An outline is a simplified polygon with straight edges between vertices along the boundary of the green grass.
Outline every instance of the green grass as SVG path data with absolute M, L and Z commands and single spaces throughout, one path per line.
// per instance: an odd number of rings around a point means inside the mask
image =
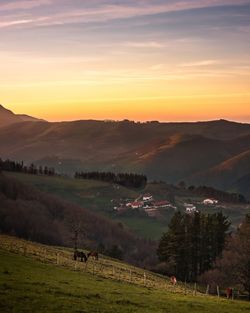
M 83 271 L 76 271 L 72 269 L 50 263 L 45 263 L 35 259 L 30 256 L 25 256 L 7 251 L 1 243 L 0 256 L 0 312 L 8 313 L 23 312 L 91 312 L 109 313 L 116 312 L 123 313 L 128 312 L 135 313 L 139 312 L 148 313 L 186 313 L 191 312 L 198 313 L 237 313 L 250 312 L 250 303 L 220 299 L 214 297 L 196 296 L 186 295 L 159 288 L 145 287 L 121 281 L 109 279 Z M 33 253 L 40 247 L 46 247 L 37 244 L 27 243 L 29 247 L 33 247 Z M 16 240 L 12 237 L 12 241 L 16 248 L 25 241 Z M 52 251 L 56 248 L 47 247 L 48 251 Z M 1 239 L 7 239 L 10 237 L 1 237 Z

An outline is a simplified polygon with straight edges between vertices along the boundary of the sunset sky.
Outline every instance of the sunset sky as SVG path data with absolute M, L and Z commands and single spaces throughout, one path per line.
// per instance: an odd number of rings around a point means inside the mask
M 240 121 L 250 122 L 250 0 L 82 0 L 0 0 L 0 103 L 17 113 L 25 113 L 53 121 L 60 120 L 87 119 L 119 119 L 177 121 L 205 120 L 223 118 Z

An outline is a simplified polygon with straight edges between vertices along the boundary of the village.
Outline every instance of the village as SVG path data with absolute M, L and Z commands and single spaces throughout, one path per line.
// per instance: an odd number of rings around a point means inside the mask
M 152 194 L 142 194 L 138 198 L 134 199 L 120 199 L 120 202 L 116 204 L 113 208 L 114 211 L 120 215 L 136 210 L 140 212 L 144 212 L 147 216 L 152 218 L 159 217 L 161 214 L 162 209 L 168 210 L 169 209 L 177 210 L 179 208 L 167 200 L 155 200 Z M 200 211 L 196 208 L 196 204 L 190 203 L 183 203 L 182 207 L 184 207 L 185 212 L 188 214 L 193 214 Z M 212 198 L 212 199 L 209 198 L 202 201 L 197 203 L 197 204 L 205 206 L 216 206 L 218 204 L 218 200 Z M 115 202 L 112 199 L 111 202 Z

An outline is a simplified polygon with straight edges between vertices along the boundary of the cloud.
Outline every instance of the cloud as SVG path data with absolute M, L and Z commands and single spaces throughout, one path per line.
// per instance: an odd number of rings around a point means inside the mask
M 193 67 L 208 66 L 212 65 L 219 64 L 222 62 L 218 60 L 202 60 L 200 61 L 187 63 L 183 63 L 179 65 L 182 67 Z
M 0 22 L 0 28 L 8 27 L 13 26 L 17 26 L 31 23 L 34 20 L 28 19 L 22 19 L 24 20 L 20 19 L 22 20 L 13 20 L 4 22 Z
M 61 1 L 55 0 L 28 0 L 24 1 L 15 1 L 5 4 L 0 4 L 0 11 L 17 10 L 27 10 L 29 14 L 33 13 L 34 15 L 32 20 L 28 24 L 35 26 L 39 26 L 60 25 L 72 23 L 83 23 L 96 22 L 96 23 L 118 19 L 123 19 L 141 16 L 153 15 L 161 13 L 166 13 L 186 10 L 228 5 L 236 5 L 235 0 L 196 0 L 184 1 L 176 0 L 167 2 L 156 0 L 152 5 L 152 1 L 147 0 L 141 1 L 120 1 L 118 2 L 113 0 L 103 1 L 94 1 L 88 2 L 82 1 L 74 4 L 70 1 L 62 0 Z M 39 12 L 33 11 L 36 7 L 48 5 L 47 14 Z M 249 0 L 237 0 L 237 5 L 250 3 Z M 9 26 L 14 26 L 14 24 L 15 20 L 10 22 Z
M 28 0 L 24 1 L 14 1 L 7 3 L 0 4 L 0 11 L 4 11 L 19 10 L 24 10 L 31 9 L 45 5 L 51 5 L 52 3 L 52 1 L 48 0 Z
M 166 46 L 163 43 L 154 41 L 146 41 L 144 42 L 125 42 L 121 44 L 126 47 L 137 48 L 162 48 Z

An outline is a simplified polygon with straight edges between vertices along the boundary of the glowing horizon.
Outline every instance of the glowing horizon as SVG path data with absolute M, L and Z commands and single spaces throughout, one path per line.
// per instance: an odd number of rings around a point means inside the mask
M 0 53 L 1 67 L 0 88 L 0 103 L 16 113 L 23 113 L 53 121 L 85 119 L 104 119 L 121 120 L 126 119 L 140 121 L 154 120 L 165 121 L 190 121 L 224 119 L 250 123 L 250 61 L 249 57 L 250 45 L 250 0 L 235 1 L 231 0 L 196 1 L 162 0 L 151 1 L 147 0 L 132 1 L 94 0 L 89 3 L 80 1 L 56 0 L 12 0 L 5 4 L 0 4 Z

